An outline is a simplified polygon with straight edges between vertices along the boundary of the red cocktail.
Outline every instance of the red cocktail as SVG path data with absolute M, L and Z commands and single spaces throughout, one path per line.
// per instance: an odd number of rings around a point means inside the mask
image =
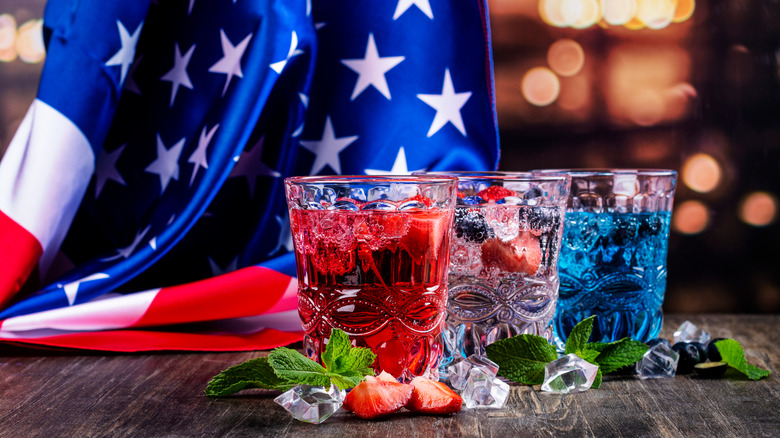
M 318 361 L 333 327 L 346 331 L 356 346 L 370 347 L 378 356 L 374 366 L 377 372 L 383 370 L 407 381 L 416 376 L 437 377 L 437 368 L 442 352 L 440 335 L 446 314 L 449 245 L 457 180 L 451 177 L 306 177 L 290 178 L 285 181 L 297 262 L 299 289 L 299 312 L 305 333 L 304 343 L 306 355 Z

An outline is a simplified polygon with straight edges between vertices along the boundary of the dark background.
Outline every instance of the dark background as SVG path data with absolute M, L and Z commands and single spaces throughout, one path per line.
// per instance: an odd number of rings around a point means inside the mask
M 686 1 L 623 0 L 637 7 L 637 15 L 625 24 L 602 9 L 588 21 L 588 12 L 599 0 L 566 1 L 570 10 L 560 11 L 561 0 L 490 0 L 498 116 L 502 149 L 501 170 L 571 167 L 636 167 L 667 168 L 679 171 L 670 245 L 665 311 L 671 312 L 776 313 L 780 310 L 780 229 L 777 219 L 780 188 L 780 2 L 774 0 Z M 35 95 L 42 64 L 38 31 L 45 4 L 44 0 L 0 0 L 0 156 L 4 151 Z M 557 92 L 547 93 L 543 82 L 523 78 L 534 68 L 543 68 L 544 77 L 558 83 Z M 552 46 L 561 40 L 569 47 L 581 47 L 580 56 L 548 55 Z M 673 12 L 653 10 L 664 4 L 671 5 Z M 561 71 L 560 64 L 577 67 Z

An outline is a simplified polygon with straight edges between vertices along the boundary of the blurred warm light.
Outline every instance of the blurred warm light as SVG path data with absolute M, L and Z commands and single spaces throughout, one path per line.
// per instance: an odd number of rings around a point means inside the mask
M 563 12 L 563 5 L 565 0 L 539 0 L 539 10 L 540 16 L 544 22 L 550 25 L 558 27 L 565 27 L 570 25 L 571 23 L 566 21 Z
M 688 112 L 690 101 L 698 96 L 696 89 L 690 84 L 686 82 L 675 84 L 675 85 L 666 90 L 665 96 L 666 110 L 665 118 L 674 120 L 683 118 Z
M 536 67 L 529 70 L 524 76 L 522 80 L 522 93 L 526 100 L 532 104 L 538 106 L 545 106 L 550 104 L 556 100 L 560 92 L 560 83 L 558 77 L 551 70 L 544 67 Z
M 742 221 L 752 226 L 761 227 L 771 224 L 775 219 L 777 211 L 777 200 L 772 194 L 760 191 L 748 194 L 742 201 L 740 206 L 739 215 Z
M 682 179 L 686 186 L 695 191 L 703 193 L 709 192 L 716 188 L 720 181 L 722 173 L 721 167 L 713 157 L 704 153 L 699 153 L 688 158 L 684 164 L 682 170 Z
M 589 81 L 581 75 L 565 79 L 566 82 L 562 85 L 560 94 L 557 100 L 557 103 L 561 108 L 572 111 L 584 108 L 590 98 L 590 90 L 591 90 Z
M 625 22 L 624 27 L 630 30 L 637 30 L 645 28 L 645 24 L 642 20 L 635 16 L 630 20 L 626 23 Z
M 12 15 L 8 14 L 0 14 L 0 62 L 8 62 L 12 61 L 16 58 L 17 54 L 15 46 L 16 34 L 16 21 Z
M 45 47 L 43 39 L 43 22 L 40 18 L 28 21 L 20 26 L 17 34 L 16 49 L 21 60 L 28 63 L 37 63 L 43 60 L 45 56 Z
M 597 23 L 601 17 L 601 12 L 599 4 L 596 0 L 580 0 L 580 13 L 578 18 L 573 22 L 572 27 L 578 29 L 583 29 L 591 26 Z
M 618 124 L 648 126 L 654 125 L 665 120 L 673 120 L 684 116 L 688 110 L 687 99 L 683 100 L 684 109 L 680 110 L 679 105 L 674 102 L 674 96 L 669 94 L 668 90 L 686 82 L 690 73 L 690 54 L 681 48 L 673 46 L 652 46 L 628 43 L 615 46 L 611 51 L 605 64 L 603 79 L 607 108 L 612 119 Z M 687 87 L 679 87 L 680 92 L 691 92 Z
M 611 25 L 623 25 L 627 23 L 636 15 L 637 7 L 637 0 L 601 0 L 601 7 L 604 20 Z
M 583 48 L 575 41 L 570 39 L 561 39 L 552 44 L 548 50 L 547 57 L 548 63 L 554 72 L 562 76 L 568 77 L 576 74 L 583 68 L 585 57 Z
M 631 101 L 629 117 L 636 124 L 642 126 L 651 126 L 656 124 L 663 119 L 665 112 L 665 103 L 660 93 L 652 89 L 646 88 L 637 91 L 630 97 Z
M 667 27 L 675 17 L 675 13 L 677 0 L 638 0 L 638 5 L 636 17 L 644 23 L 649 29 L 661 29 Z
M 672 226 L 675 231 L 684 234 L 697 234 L 705 230 L 709 223 L 709 212 L 707 207 L 699 201 L 695 200 L 690 200 L 682 203 L 675 207 L 672 222 Z
M 692 16 L 695 9 L 695 0 L 677 0 L 676 8 L 674 13 L 673 22 L 678 23 L 682 22 L 688 19 Z

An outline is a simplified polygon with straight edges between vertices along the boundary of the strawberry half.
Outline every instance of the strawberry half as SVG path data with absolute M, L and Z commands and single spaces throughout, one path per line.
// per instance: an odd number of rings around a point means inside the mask
M 416 377 L 409 383 L 414 389 L 408 402 L 405 407 L 411 411 L 429 414 L 449 414 L 460 411 L 462 404 L 462 398 L 443 383 L 422 377 Z
M 381 380 L 375 377 L 367 376 L 365 380 L 353 388 L 347 395 L 344 401 L 343 406 L 348 410 L 365 419 L 372 419 L 387 415 L 396 411 L 405 406 L 411 397 L 413 390 L 413 386 L 393 381 Z
M 486 240 L 482 245 L 482 262 L 485 267 L 494 267 L 507 272 L 519 272 L 529 275 L 534 275 L 538 270 L 540 266 L 542 257 L 539 238 L 528 232 L 521 232 L 518 237 L 507 243 L 495 238 Z
M 430 257 L 434 259 L 438 257 L 445 233 L 448 231 L 447 212 L 440 210 L 428 210 L 414 213 L 411 217 L 410 224 L 407 234 L 402 238 L 401 242 L 412 257 L 419 260 L 425 257 Z
M 504 187 L 500 186 L 491 186 L 479 192 L 479 193 L 476 195 L 489 202 L 492 201 L 494 202 L 505 198 L 511 196 L 517 196 L 517 193 Z

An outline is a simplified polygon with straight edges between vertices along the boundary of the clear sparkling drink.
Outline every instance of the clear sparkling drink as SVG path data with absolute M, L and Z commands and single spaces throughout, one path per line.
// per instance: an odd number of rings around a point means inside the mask
M 388 191 L 373 190 L 386 179 L 368 181 L 361 191 L 336 187 L 332 193 L 314 195 L 316 202 L 293 203 L 289 211 L 297 264 L 299 313 L 304 331 L 304 351 L 309 357 L 319 361 L 333 327 L 343 330 L 357 346 L 371 348 L 377 356 L 374 367 L 377 372 L 385 371 L 407 382 L 417 375 L 438 379 L 438 366 L 443 349 L 440 336 L 446 312 L 447 289 L 446 285 L 455 188 L 455 180 L 438 181 L 438 190 L 419 190 L 417 178 L 410 177 L 411 190 L 398 183 Z M 323 192 L 322 186 L 310 188 Z
M 556 336 L 565 342 L 569 333 L 578 322 L 592 315 L 598 315 L 591 339 L 603 342 L 611 342 L 627 336 L 644 342 L 658 337 L 663 321 L 662 307 L 667 276 L 666 263 L 671 212 L 661 212 L 628 213 L 567 212 L 559 267 L 561 282 L 559 293 L 559 305 L 555 317 Z
M 447 318 L 443 335 L 445 342 L 445 355 L 440 369 L 444 371 L 450 363 L 475 355 L 484 355 L 486 346 L 498 340 L 525 333 L 541 335 L 552 341 L 551 323 L 557 301 L 559 284 L 557 265 L 569 181 L 567 176 L 539 175 L 527 173 L 491 173 L 453 172 L 459 179 L 459 199 L 455 209 L 455 217 L 448 282 L 449 298 L 447 305 Z

